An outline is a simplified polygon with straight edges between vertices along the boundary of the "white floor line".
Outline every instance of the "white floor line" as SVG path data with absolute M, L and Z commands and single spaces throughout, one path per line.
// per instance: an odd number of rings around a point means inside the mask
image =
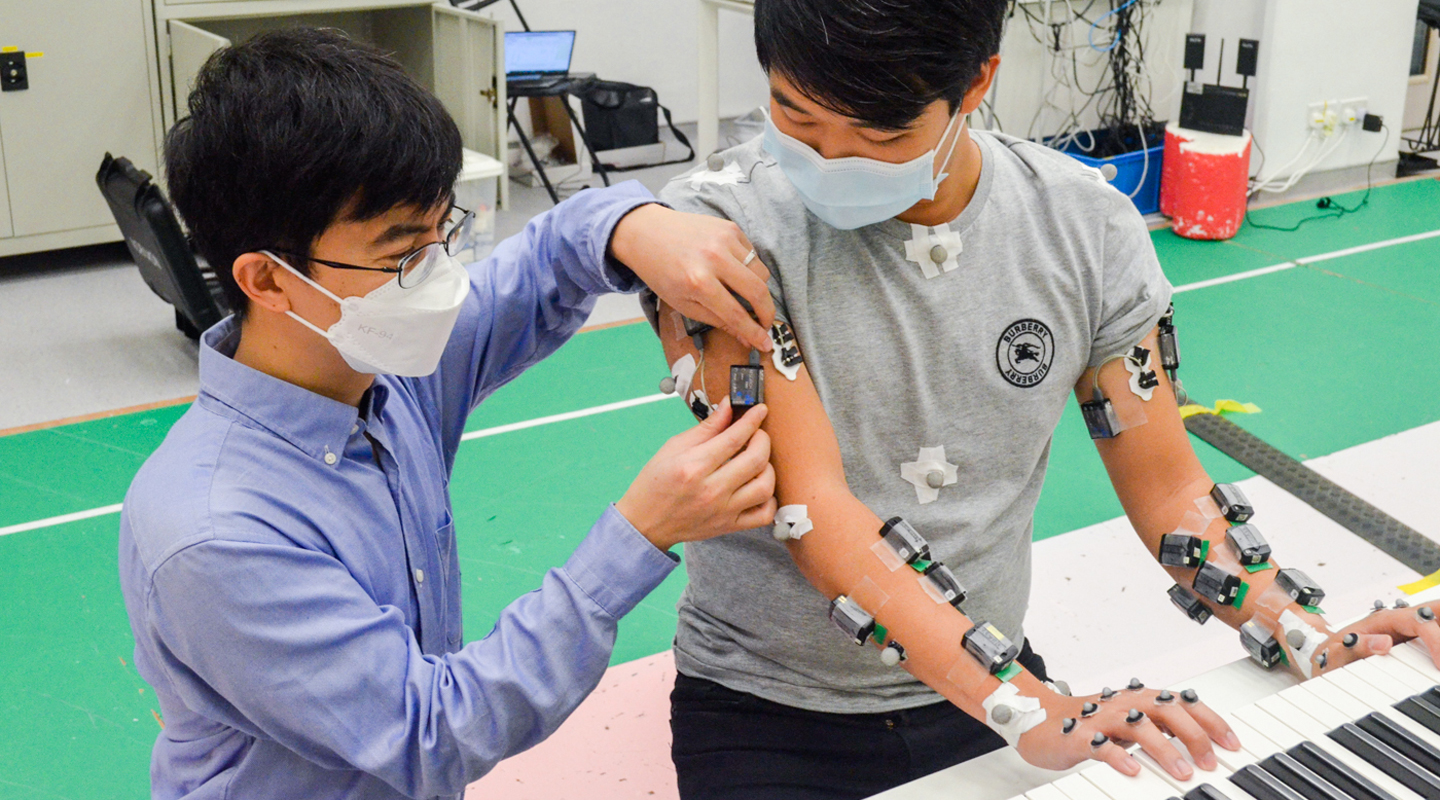
M 122 504 L 115 504 L 88 510 L 0 528 L 0 536 L 46 528 L 67 523 L 121 512 Z
M 1173 292 L 1178 293 L 1260 276 L 1304 265 L 1414 242 L 1440 237 L 1440 229 L 1430 232 L 1412 235 L 1302 258 L 1286 263 L 1176 287 Z M 674 395 L 657 394 L 647 396 L 485 429 L 464 434 L 461 438 L 462 442 L 608 412 L 669 399 Z M 0 528 L 0 536 L 44 528 L 121 511 L 121 504 L 114 505 Z
M 493 427 L 463 434 L 461 438 L 462 442 L 544 425 L 564 421 L 580 418 L 678 397 L 678 395 L 656 394 L 647 396 L 539 418 L 526 421 Z
M 1317 255 L 1298 258 L 1292 261 L 1212 279 L 1192 283 L 1173 288 L 1174 293 L 1180 293 L 1238 281 L 1286 270 L 1302 266 L 1386 248 L 1440 237 L 1440 230 L 1402 237 Z

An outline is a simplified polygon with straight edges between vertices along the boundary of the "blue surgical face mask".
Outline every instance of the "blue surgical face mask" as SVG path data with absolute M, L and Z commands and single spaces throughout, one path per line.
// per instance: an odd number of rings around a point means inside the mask
M 940 185 L 948 175 L 945 171 L 961 137 L 957 133 L 937 173 L 936 160 L 940 146 L 960 122 L 959 112 L 950 121 L 935 148 L 909 162 L 893 163 L 862 157 L 826 159 L 809 146 L 779 130 L 768 113 L 763 146 L 776 160 L 811 212 L 831 226 L 843 230 L 852 230 L 893 218 L 923 200 L 933 200 Z

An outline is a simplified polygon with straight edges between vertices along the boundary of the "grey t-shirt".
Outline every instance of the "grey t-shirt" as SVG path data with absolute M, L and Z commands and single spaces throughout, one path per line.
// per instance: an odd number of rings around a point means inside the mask
M 1018 644 L 1029 593 L 1033 513 L 1044 478 L 1052 433 L 1082 371 L 1134 346 L 1158 322 L 1172 295 L 1143 221 L 1131 202 L 1091 170 L 1063 154 L 1011 137 L 975 131 L 984 164 L 974 199 L 944 233 L 891 220 L 852 231 L 835 230 L 810 213 L 758 138 L 723 153 L 728 169 L 712 174 L 703 166 L 669 182 L 659 197 L 676 209 L 725 217 L 739 224 L 775 277 L 772 287 L 779 315 L 790 322 L 839 441 L 849 488 L 881 518 L 901 515 L 929 540 L 933 555 L 951 567 L 970 593 L 964 609 L 972 619 L 990 621 Z M 936 702 L 941 698 L 902 669 L 883 667 L 874 648 L 854 647 L 827 619 L 828 601 L 808 583 L 766 528 L 685 546 L 689 583 L 680 601 L 675 654 L 679 671 L 790 706 L 836 713 L 882 712 Z M 958 468 L 958 482 L 940 488 L 937 500 L 922 504 L 916 486 L 901 477 L 901 464 L 917 461 L 921 448 L 943 447 L 946 460 Z

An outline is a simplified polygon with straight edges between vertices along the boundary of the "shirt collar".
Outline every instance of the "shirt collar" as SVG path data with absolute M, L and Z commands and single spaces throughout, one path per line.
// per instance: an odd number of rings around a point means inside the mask
M 211 328 L 201 336 L 199 359 L 200 400 L 211 399 L 278 436 L 312 457 L 333 467 L 338 461 L 359 417 L 358 409 L 258 371 L 232 359 L 241 337 L 238 323 L 232 315 Z M 368 417 L 372 422 L 383 407 L 387 393 L 378 383 L 367 395 Z M 336 458 L 326 460 L 332 452 Z

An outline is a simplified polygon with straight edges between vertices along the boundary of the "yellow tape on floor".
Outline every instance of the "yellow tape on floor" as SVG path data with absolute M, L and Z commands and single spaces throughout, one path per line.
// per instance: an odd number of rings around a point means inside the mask
M 1260 413 L 1261 409 L 1253 403 L 1244 403 L 1234 400 L 1219 400 L 1213 409 L 1200 404 L 1189 404 L 1181 407 L 1179 411 L 1183 419 L 1202 414 L 1221 415 L 1228 413 L 1244 413 L 1249 414 Z

